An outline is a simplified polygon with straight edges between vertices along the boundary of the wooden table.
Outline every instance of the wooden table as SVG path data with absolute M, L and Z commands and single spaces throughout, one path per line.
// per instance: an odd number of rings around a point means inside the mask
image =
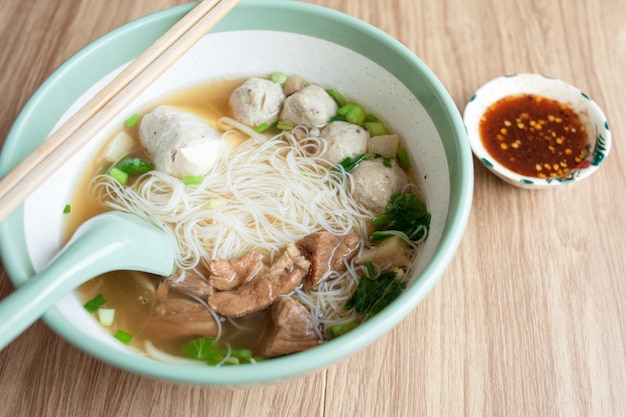
M 626 416 L 626 156 L 622 138 L 626 128 L 626 2 L 622 0 L 444 0 L 306 0 L 356 16 L 380 28 L 409 46 L 439 76 L 461 111 L 475 89 L 493 77 L 516 72 L 540 72 L 575 84 L 598 102 L 607 115 L 614 138 L 613 150 L 599 172 L 581 183 L 549 191 L 525 191 L 505 184 L 476 163 L 474 208 L 458 254 L 432 293 L 402 323 L 381 339 L 349 359 L 314 375 L 282 384 L 248 389 L 228 390 L 165 383 L 127 373 L 90 358 L 61 339 L 39 321 L 0 354 L 0 416 L 8 416 L 338 416 L 529 416 Z M 2 0 L 0 7 L 0 141 L 4 139 L 17 114 L 33 91 L 55 68 L 90 41 L 131 19 L 184 2 L 180 0 L 127 1 L 31 0 Z M 0 282 L 0 298 L 14 290 L 2 268 Z

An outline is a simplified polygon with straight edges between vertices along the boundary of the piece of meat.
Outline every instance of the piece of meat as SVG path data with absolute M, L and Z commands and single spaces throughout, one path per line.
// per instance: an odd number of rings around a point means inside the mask
M 215 259 L 211 260 L 209 268 L 210 268 L 209 282 L 216 290 L 223 291 L 231 290 L 251 280 L 263 271 L 266 267 L 263 260 L 264 258 L 263 254 L 255 251 L 251 251 L 239 258 L 235 259 Z
M 210 294 L 214 293 L 215 291 L 213 287 L 208 280 L 195 270 L 181 270 L 166 278 L 170 287 L 174 288 L 184 294 L 200 298 L 206 300 Z
M 293 75 L 288 78 L 283 87 L 283 90 L 286 96 L 288 96 L 296 92 L 309 85 L 309 83 L 302 77 L 298 75 Z
M 360 238 L 356 232 L 352 230 L 347 234 L 342 236 L 338 236 L 326 231 L 316 232 L 306 236 L 297 243 L 300 248 L 304 251 L 311 264 L 310 272 L 305 279 L 305 289 L 310 289 L 317 290 L 319 286 L 328 276 L 332 271 L 341 272 L 347 270 L 344 261 L 349 261 L 357 254 L 361 244 Z
M 348 157 L 353 158 L 368 151 L 368 142 L 370 135 L 368 131 L 359 125 L 343 121 L 333 121 L 320 130 L 320 137 L 325 138 L 328 144 L 327 149 L 319 156 L 333 163 L 339 163 Z
M 210 307 L 220 315 L 231 317 L 238 317 L 267 308 L 280 296 L 289 294 L 297 288 L 309 271 L 310 263 L 302 254 L 294 243 L 289 243 L 280 257 L 253 280 L 246 283 L 230 291 L 217 292 L 209 297 L 208 302 Z
M 254 77 L 252 77 L 234 90 L 229 99 L 229 103 L 235 119 L 249 126 L 254 127 L 258 126 L 264 123 L 270 124 L 276 120 L 281 109 L 285 96 L 281 85 L 270 80 Z
M 322 87 L 315 85 L 309 85 L 292 94 L 285 99 L 280 115 L 280 119 L 286 121 L 291 122 L 297 125 L 303 125 L 310 128 L 317 127 L 321 127 L 327 124 L 332 116 L 336 114 L 338 107 L 334 100 Z
M 321 343 L 314 330 L 314 324 L 310 312 L 298 301 L 290 297 L 281 297 L 272 305 L 272 317 L 275 324 L 275 329 L 266 346 L 265 353 L 266 357 L 276 357 L 302 351 L 316 346 Z
M 146 327 L 148 332 L 156 334 L 161 338 L 166 340 L 192 336 L 215 337 L 218 331 L 218 326 L 213 315 L 208 311 L 207 307 L 196 301 L 170 293 L 169 282 L 164 280 L 159 286 L 157 290 L 157 295 L 158 303 L 155 308 L 155 312 L 148 322 Z
M 142 117 L 139 127 L 139 138 L 142 144 L 149 153 L 156 170 L 181 178 L 191 175 L 205 175 L 226 150 L 226 144 L 211 126 L 192 114 L 166 106 L 159 106 Z
M 394 159 L 390 159 L 391 163 L 391 167 L 385 166 L 381 157 L 377 159 L 363 161 L 351 172 L 354 182 L 353 197 L 359 203 L 378 214 L 385 212 L 389 198 L 393 195 L 401 192 L 403 188 L 408 182 L 408 178 L 406 174 Z

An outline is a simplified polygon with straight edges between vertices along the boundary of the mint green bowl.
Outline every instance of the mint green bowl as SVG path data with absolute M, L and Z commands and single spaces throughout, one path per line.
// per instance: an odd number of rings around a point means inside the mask
M 427 203 L 433 216 L 430 234 L 415 265 L 415 273 L 405 292 L 383 312 L 348 334 L 308 351 L 256 364 L 225 368 L 199 367 L 157 361 L 113 341 L 83 310 L 76 296 L 71 293 L 44 315 L 45 322 L 61 336 L 80 349 L 105 362 L 130 372 L 170 381 L 227 386 L 236 386 L 283 380 L 321 370 L 363 348 L 388 331 L 415 308 L 437 282 L 449 264 L 462 238 L 470 211 L 473 187 L 473 161 L 462 119 L 447 91 L 424 63 L 398 41 L 364 22 L 333 10 L 294 1 L 274 0 L 243 0 L 240 4 L 205 37 L 206 42 L 199 44 L 150 90 L 131 105 L 129 111 L 164 93 L 193 82 L 199 65 L 204 77 L 237 76 L 268 73 L 275 70 L 301 74 L 313 81 L 332 85 L 351 96 L 359 98 L 407 138 L 409 150 L 419 171 Z M 187 4 L 161 11 L 126 24 L 90 44 L 58 68 L 39 88 L 23 109 L 10 132 L 0 158 L 0 175 L 4 176 L 47 137 L 53 128 L 94 94 L 94 85 L 102 85 L 114 71 L 137 56 L 195 5 Z M 96 145 L 89 145 L 62 168 L 62 179 L 56 174 L 0 225 L 0 248 L 4 264 L 14 284 L 18 287 L 43 266 L 59 248 L 63 206 L 72 190 L 70 178 L 77 177 Z M 110 132 L 103 132 L 95 144 Z

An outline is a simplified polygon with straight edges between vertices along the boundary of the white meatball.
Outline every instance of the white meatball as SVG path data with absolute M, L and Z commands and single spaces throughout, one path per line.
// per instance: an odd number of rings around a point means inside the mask
M 154 164 L 155 169 L 180 178 L 191 175 L 204 175 L 220 156 L 224 152 L 225 146 L 218 133 L 209 125 L 194 115 L 172 108 L 164 106 L 159 106 L 144 116 L 139 127 L 139 136 L 142 144 L 150 155 Z
M 282 87 L 278 84 L 270 80 L 260 78 L 252 77 L 234 90 L 230 97 L 229 102 L 235 119 L 251 127 L 255 127 L 264 123 L 270 123 L 276 120 L 279 113 L 285 97 Z
M 338 107 L 334 100 L 322 87 L 315 85 L 309 85 L 294 93 L 285 99 L 279 119 L 308 127 L 321 127 L 327 124 L 332 116 L 336 114 Z
M 328 146 L 325 152 L 320 156 L 334 163 L 339 163 L 348 157 L 352 158 L 367 152 L 368 146 L 369 132 L 361 126 L 351 123 L 343 121 L 333 121 L 320 130 L 320 137 L 324 138 L 328 141 Z
M 381 157 L 376 159 L 363 161 L 352 171 L 354 182 L 353 198 L 359 203 L 377 213 L 381 213 L 385 212 L 388 201 L 392 195 L 400 193 L 404 187 L 408 182 L 407 174 L 403 171 L 394 159 L 391 159 L 391 167 L 385 166 Z

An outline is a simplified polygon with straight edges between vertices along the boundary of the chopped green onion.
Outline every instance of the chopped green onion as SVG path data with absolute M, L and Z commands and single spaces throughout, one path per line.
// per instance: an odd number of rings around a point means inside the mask
M 120 329 L 118 329 L 113 336 L 121 342 L 128 345 L 132 341 L 133 337 L 134 336 L 129 333 L 128 333 Z
M 345 158 L 340 164 L 346 172 L 349 172 L 355 168 L 361 161 L 374 159 L 376 155 L 372 153 L 365 153 L 367 154 L 362 154 L 354 158 L 354 159 L 349 157 Z
M 277 129 L 282 130 L 290 131 L 294 128 L 294 124 L 292 122 L 284 121 L 278 121 L 277 126 L 276 124 Z
M 271 80 L 276 83 L 280 84 L 281 86 L 285 86 L 284 85 L 288 79 L 288 77 L 285 73 L 279 72 L 274 72 L 271 76 Z
M 332 116 L 329 120 L 330 122 L 335 121 L 346 121 L 346 116 L 344 115 L 334 115 L 336 116 Z
M 387 157 L 383 157 L 383 165 L 388 168 L 390 168 L 392 167 L 391 162 L 391 158 Z
M 254 128 L 254 131 L 258 133 L 264 132 L 266 130 L 270 128 L 270 126 L 266 123 L 262 123 Z
M 119 161 L 114 167 L 128 174 L 138 175 L 147 172 L 151 171 L 153 168 L 150 163 L 146 162 L 139 158 L 131 158 L 130 156 L 126 156 Z
M 91 314 L 95 312 L 100 308 L 106 303 L 106 300 L 103 294 L 99 294 L 83 305 L 86 311 Z
M 398 162 L 401 168 L 406 169 L 410 168 L 412 164 L 407 150 L 406 148 L 398 148 L 397 153 Z
M 355 103 L 349 102 L 347 103 L 338 109 L 337 113 L 340 115 L 346 116 L 355 106 L 358 106 Z
M 346 323 L 334 325 L 328 328 L 329 339 L 333 339 L 347 333 L 352 330 L 358 326 L 358 321 L 353 320 Z
M 134 114 L 125 120 L 125 125 L 130 128 L 134 127 L 140 122 L 140 118 L 138 114 Z
M 371 114 L 371 113 L 366 115 L 365 120 L 367 122 L 378 122 L 379 120 L 379 119 L 375 114 Z
M 364 263 L 364 267 L 366 268 L 367 273 L 369 277 L 373 277 L 375 273 L 375 268 L 372 262 L 368 260 Z
M 66 214 L 70 213 L 71 209 L 71 208 L 70 204 L 66 204 L 63 210 L 63 214 Z
M 182 178 L 182 181 L 184 185 L 196 185 L 201 184 L 203 180 L 203 176 L 199 175 L 189 175 L 191 176 L 186 176 Z
M 376 136 L 380 136 L 387 135 L 388 131 L 383 123 L 376 121 L 365 121 L 364 124 L 365 129 L 369 132 L 372 137 Z
M 336 89 L 328 88 L 330 89 L 326 89 L 326 91 L 335 101 L 339 107 L 341 107 L 345 105 L 347 101 L 345 99 L 339 91 L 335 90 Z
M 120 183 L 120 184 L 125 185 L 128 179 L 129 174 L 125 172 L 118 168 L 113 167 L 109 173 L 109 175 Z
M 362 107 L 358 105 L 356 105 L 345 114 L 346 118 L 346 121 L 358 125 L 363 125 L 365 118 L 365 114 Z

